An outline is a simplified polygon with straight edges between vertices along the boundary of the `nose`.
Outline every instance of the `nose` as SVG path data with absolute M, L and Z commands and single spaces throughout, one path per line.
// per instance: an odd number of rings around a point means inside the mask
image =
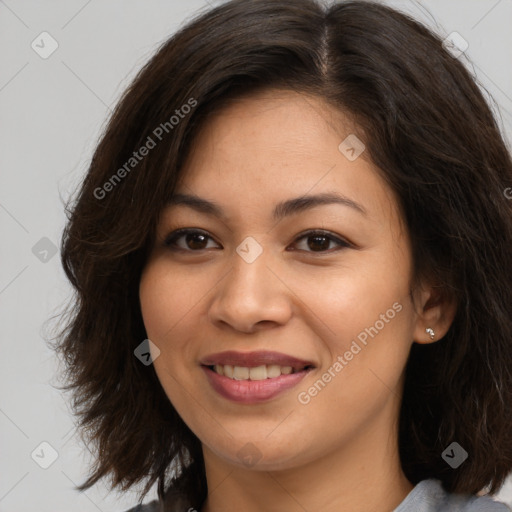
M 249 333 L 286 324 L 291 317 L 292 311 L 291 292 L 279 277 L 278 264 L 273 263 L 269 254 L 264 250 L 260 256 L 250 263 L 244 260 L 237 252 L 233 251 L 231 268 L 221 280 L 216 288 L 216 294 L 211 304 L 209 312 L 209 318 L 211 322 L 221 329 L 233 329 L 240 332 Z

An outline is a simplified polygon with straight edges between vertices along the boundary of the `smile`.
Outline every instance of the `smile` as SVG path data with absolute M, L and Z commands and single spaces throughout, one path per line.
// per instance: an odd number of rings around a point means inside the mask
M 311 361 L 300 359 L 293 356 L 272 351 L 261 350 L 250 352 L 226 351 L 209 355 L 202 359 L 200 363 L 210 385 L 219 395 L 226 399 L 239 403 L 249 404 L 266 401 L 295 386 L 311 371 L 315 368 L 315 364 Z
M 233 377 L 219 374 L 215 370 L 208 366 L 202 366 L 208 381 L 212 388 L 222 397 L 231 401 L 243 404 L 252 404 L 267 401 L 296 386 L 313 368 L 311 367 L 293 371 L 287 374 L 281 373 L 282 368 L 286 371 L 291 367 L 277 367 L 274 371 L 272 366 L 269 367 L 271 372 L 275 372 L 279 371 L 279 375 L 274 377 L 269 377 L 253 380 L 248 377 L 237 379 L 236 374 L 243 376 L 250 374 L 251 371 L 261 372 L 260 377 L 263 373 L 262 367 L 246 368 L 248 367 L 233 367 Z
M 296 369 L 291 366 L 269 365 L 264 365 L 253 367 L 235 366 L 225 364 L 227 365 L 216 365 L 208 366 L 211 370 L 220 375 L 223 375 L 231 379 L 238 380 L 247 380 L 256 381 L 275 378 L 283 375 L 287 375 L 297 373 L 305 369 L 311 368 L 311 364 L 300 369 Z

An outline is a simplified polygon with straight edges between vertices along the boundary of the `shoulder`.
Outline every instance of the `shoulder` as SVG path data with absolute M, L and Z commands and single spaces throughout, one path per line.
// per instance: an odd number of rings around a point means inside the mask
M 467 503 L 467 505 L 460 510 L 467 512 L 511 512 L 511 508 L 504 503 L 490 498 L 485 496 L 481 497 L 475 497 Z
M 468 502 L 465 508 L 460 509 L 466 512 L 511 512 L 511 508 L 501 501 L 497 501 L 489 497 L 485 496 L 479 497 L 473 496 Z
M 496 512 L 512 512 L 508 506 L 487 496 L 477 496 L 468 494 L 452 493 L 445 491 L 440 480 L 434 479 L 428 479 L 420 482 L 415 486 L 401 504 L 396 508 L 394 512 Z

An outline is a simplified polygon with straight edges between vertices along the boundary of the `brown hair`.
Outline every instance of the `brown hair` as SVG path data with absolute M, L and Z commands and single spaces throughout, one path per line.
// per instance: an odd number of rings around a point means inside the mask
M 458 302 L 454 323 L 441 341 L 424 345 L 413 343 L 407 364 L 399 431 L 400 458 L 405 475 L 413 484 L 430 477 L 441 479 L 446 491 L 476 493 L 485 487 L 496 493 L 512 468 L 512 273 L 512 201 L 507 200 L 503 191 L 512 185 L 512 159 L 490 108 L 465 66 L 442 48 L 442 40 L 412 18 L 375 2 L 344 1 L 325 8 L 313 0 L 234 0 L 202 13 L 171 37 L 141 70 L 116 107 L 93 156 L 90 167 L 72 205 L 66 205 L 68 219 L 61 245 L 62 265 L 75 291 L 55 348 L 64 357 L 74 413 L 99 452 L 92 473 L 78 489 L 85 490 L 107 475 L 123 490 L 145 479 L 142 498 L 157 480 L 160 496 L 181 489 L 198 510 L 208 494 L 201 444 L 178 415 L 163 390 L 152 366 L 142 365 L 133 351 L 147 337 L 140 312 L 138 285 L 161 211 L 174 192 L 184 160 L 206 118 L 232 98 L 267 88 L 283 88 L 316 95 L 356 121 L 371 159 L 397 194 L 412 241 L 415 280 L 427 276 L 437 282 L 445 294 Z M 455 440 L 470 454 L 468 460 L 452 470 L 440 455 Z M 148 144 L 148 136 L 155 144 L 145 157 L 133 163 L 133 152 Z

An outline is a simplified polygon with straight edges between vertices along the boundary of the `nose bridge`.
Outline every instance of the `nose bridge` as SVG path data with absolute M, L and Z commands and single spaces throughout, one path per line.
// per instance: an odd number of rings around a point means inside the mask
M 230 257 L 230 270 L 221 282 L 215 299 L 211 307 L 210 313 L 212 321 L 223 321 L 240 330 L 250 331 L 256 323 L 264 321 L 285 322 L 290 312 L 290 308 L 285 295 L 285 289 L 270 269 L 274 266 L 272 262 L 272 254 L 270 250 L 265 248 L 253 237 L 247 237 L 239 245 Z
M 265 295 L 265 289 L 270 285 L 269 281 L 271 273 L 266 265 L 271 265 L 270 258 L 271 254 L 269 249 L 264 249 L 262 244 L 253 237 L 246 237 L 237 247 L 231 258 L 232 270 L 228 275 L 229 285 L 229 292 L 239 296 L 249 302 L 257 300 L 263 295 Z

